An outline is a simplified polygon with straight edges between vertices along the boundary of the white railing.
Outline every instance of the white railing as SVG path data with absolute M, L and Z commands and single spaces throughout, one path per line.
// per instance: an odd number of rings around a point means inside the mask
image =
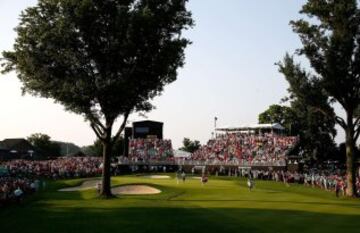
M 286 166 L 286 162 L 285 160 L 281 160 L 273 162 L 261 161 L 252 161 L 254 162 L 246 161 L 238 161 L 234 160 L 228 161 L 220 161 L 212 160 L 208 161 L 188 160 L 163 161 L 155 160 L 149 160 L 147 161 L 119 161 L 118 165 L 127 165 L 131 166 L 135 165 L 139 165 L 162 166 L 167 165 L 190 166 L 233 166 L 256 167 L 282 167 Z

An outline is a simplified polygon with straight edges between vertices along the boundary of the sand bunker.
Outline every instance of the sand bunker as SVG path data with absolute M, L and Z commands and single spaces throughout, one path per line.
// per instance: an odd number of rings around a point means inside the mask
M 146 185 L 123 185 L 125 186 L 121 186 L 113 188 L 112 189 L 113 194 L 134 195 L 157 194 L 161 192 L 160 190 Z M 90 181 L 85 181 L 79 186 L 60 189 L 58 191 L 66 192 L 81 191 L 93 189 L 97 189 L 98 183 L 102 181 L 100 180 L 88 180 Z M 167 175 L 165 178 L 169 178 Z
M 132 195 L 136 195 L 153 194 L 157 194 L 161 192 L 160 190 L 146 185 L 125 185 L 123 186 L 117 187 L 112 189 L 113 194 Z
M 84 181 L 80 186 L 65 188 L 57 190 L 60 191 L 65 192 L 80 191 L 94 189 L 96 189 L 99 182 L 101 182 L 101 180 L 90 180 L 88 181 Z
M 147 178 L 158 179 L 169 179 L 170 177 L 171 176 L 163 175 L 151 175 L 147 176 L 143 176 Z

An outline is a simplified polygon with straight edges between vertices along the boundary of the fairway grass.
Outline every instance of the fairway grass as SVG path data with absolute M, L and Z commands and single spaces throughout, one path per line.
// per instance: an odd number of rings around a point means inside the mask
M 80 185 L 84 180 L 69 180 L 49 182 L 47 190 L 36 194 L 27 199 L 24 203 L 0 209 L 0 232 L 9 233 L 46 233 L 90 233 L 94 232 L 109 233 L 116 232 L 129 233 L 152 232 L 157 233 L 180 232 L 216 233 L 223 232 L 272 232 L 276 233 L 293 232 L 307 232 L 326 233 L 337 232 L 356 233 L 360 232 L 360 201 L 346 198 L 336 198 L 333 193 L 296 185 L 288 187 L 281 183 L 266 181 L 257 181 L 255 189 L 251 192 L 247 189 L 245 180 L 225 177 L 211 177 L 208 184 L 202 186 L 198 179 L 187 179 L 185 183 L 177 184 L 175 179 L 152 179 L 136 176 L 122 176 L 112 178 L 112 185 L 117 186 L 131 184 L 140 184 L 147 185 L 161 190 L 161 194 L 151 195 L 122 195 L 110 200 L 99 199 L 95 190 L 89 190 L 74 192 L 57 192 L 61 188 Z

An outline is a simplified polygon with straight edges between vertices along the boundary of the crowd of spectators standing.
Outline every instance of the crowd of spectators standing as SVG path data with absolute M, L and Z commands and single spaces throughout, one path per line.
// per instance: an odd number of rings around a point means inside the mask
M 0 177 L 0 207 L 12 201 L 20 201 L 23 197 L 23 196 L 34 192 L 39 190 L 40 188 L 41 182 L 39 181 L 41 180 L 22 177 L 18 177 L 4 176 L 5 177 Z M 42 185 L 44 185 L 43 181 Z
M 85 177 L 93 177 L 101 174 L 102 170 L 102 157 L 61 157 L 54 160 L 33 161 L 25 160 L 15 160 L 0 162 L 0 169 L 6 170 L 6 174 L 0 174 L 0 206 L 10 201 L 19 201 L 25 195 L 37 191 L 40 187 L 44 187 L 43 179 L 55 179 Z M 242 164 L 246 165 L 259 165 L 270 163 L 273 165 L 280 162 L 285 162 L 287 153 L 297 142 L 298 138 L 285 136 L 269 134 L 258 135 L 244 134 L 223 134 L 210 141 L 192 154 L 188 159 L 190 161 L 212 162 L 216 163 L 218 161 L 236 165 Z M 233 174 L 237 176 L 251 176 L 255 179 L 270 180 L 287 183 L 296 183 L 303 184 L 307 186 L 316 187 L 331 191 L 335 191 L 337 195 L 345 194 L 346 190 L 345 174 L 343 169 L 309 169 L 305 172 L 299 173 L 300 172 L 279 171 L 270 169 L 258 170 L 254 169 L 250 170 L 246 169 L 233 168 L 228 170 L 229 174 Z M 134 139 L 129 141 L 129 156 L 118 160 L 120 162 L 129 161 L 138 162 L 136 161 L 145 162 L 151 161 L 164 162 L 168 161 L 175 162 L 171 141 L 167 140 L 153 139 Z M 358 195 L 360 195 L 360 170 L 356 182 Z M 217 169 L 216 174 L 223 171 Z
M 197 161 L 204 161 L 215 164 L 218 162 L 227 162 L 228 164 L 251 165 L 265 165 L 269 164 L 276 165 L 285 165 L 286 155 L 291 148 L 297 143 L 298 139 L 297 137 L 279 135 L 268 133 L 260 135 L 237 133 L 227 133 L 229 134 L 218 135 L 215 139 L 209 140 L 207 144 L 200 147 L 200 149 L 194 152 L 188 160 Z
M 287 185 L 293 183 L 302 184 L 306 186 L 320 188 L 328 191 L 332 191 L 336 193 L 336 196 L 345 195 L 346 191 L 346 178 L 345 171 L 338 169 L 334 170 L 326 169 L 309 169 L 308 171 L 300 173 L 301 172 L 279 171 L 259 170 L 255 170 L 247 171 L 243 170 L 238 174 L 241 176 L 252 176 L 253 179 L 271 180 L 279 182 L 283 182 Z M 360 169 L 356 177 L 356 191 L 358 196 L 360 196 Z
M 146 139 L 131 139 L 129 142 L 129 152 L 128 159 L 133 162 L 151 161 L 173 161 L 174 159 L 173 150 L 171 140 L 165 140 L 154 138 L 148 138 Z
M 25 195 L 34 192 L 40 188 L 40 185 L 45 183 L 40 181 L 45 178 L 52 179 L 71 178 L 80 177 L 89 177 L 99 175 L 101 174 L 101 168 L 102 158 L 98 157 L 64 157 L 53 160 L 36 161 L 22 160 L 15 160 L 0 162 L 0 167 L 7 172 L 0 176 L 0 206 L 10 201 L 19 200 Z
M 32 177 L 51 178 L 55 179 L 62 178 L 85 177 L 93 176 L 101 174 L 101 170 L 100 166 L 102 162 L 102 157 L 62 157 L 54 160 L 33 161 L 25 160 L 13 160 L 6 162 L 0 163 L 0 166 L 4 166 L 9 170 L 10 175 L 14 175 L 28 177 Z

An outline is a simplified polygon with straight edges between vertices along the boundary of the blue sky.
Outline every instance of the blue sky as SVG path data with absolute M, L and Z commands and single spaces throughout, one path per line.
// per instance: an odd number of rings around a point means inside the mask
M 266 109 L 269 105 L 279 103 L 281 98 L 287 94 L 286 90 L 288 86 L 284 79 L 278 72 L 274 63 L 280 60 L 287 51 L 292 52 L 301 45 L 297 35 L 293 33 L 289 25 L 290 19 L 297 19 L 301 17 L 298 12 L 305 1 L 301 0 L 228 0 L 224 1 L 216 0 L 190 0 L 188 7 L 192 11 L 196 26 L 184 34 L 194 43 L 186 49 L 186 65 L 179 71 L 178 80 L 166 87 L 164 93 L 153 101 L 157 108 L 147 115 L 148 119 L 164 121 L 164 136 L 173 140 L 175 148 L 179 147 L 183 138 L 187 137 L 200 140 L 203 144 L 210 138 L 214 125 L 214 117 L 218 116 L 218 125 L 238 125 L 256 123 L 258 114 Z M 0 97 L 2 109 L 0 113 L 0 139 L 11 137 L 24 137 L 36 132 L 48 133 L 53 139 L 74 142 L 80 145 L 90 144 L 96 138 L 87 123 L 79 116 L 64 111 L 63 107 L 48 100 L 26 96 L 21 96 L 20 84 L 17 80 L 15 73 L 0 76 Z M 16 35 L 13 31 L 18 22 L 18 16 L 21 10 L 36 3 L 36 0 L 21 0 L 11 1 L 0 1 L 0 50 L 10 50 Z M 129 117 L 132 121 L 144 119 L 136 115 Z M 342 140 L 341 133 L 338 140 Z

